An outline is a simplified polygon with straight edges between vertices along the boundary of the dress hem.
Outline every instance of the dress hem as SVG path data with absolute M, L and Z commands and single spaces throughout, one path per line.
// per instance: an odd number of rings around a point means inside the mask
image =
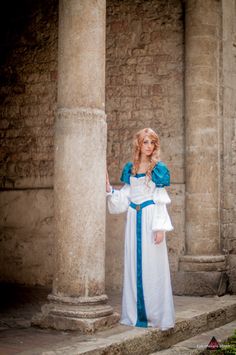
M 171 326 L 161 327 L 156 325 L 154 326 L 155 325 L 150 325 L 150 323 L 144 328 L 154 328 L 158 329 L 162 331 L 167 331 L 165 330 L 173 329 L 175 326 L 175 324 L 169 325 Z M 121 320 L 118 322 L 123 325 L 130 326 L 135 328 L 139 328 L 141 327 L 137 327 L 135 324 L 130 323 L 132 322 L 128 322 Z

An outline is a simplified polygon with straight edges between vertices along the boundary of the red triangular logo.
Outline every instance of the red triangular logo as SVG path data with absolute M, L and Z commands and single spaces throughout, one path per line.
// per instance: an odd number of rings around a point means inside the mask
M 210 341 L 207 347 L 208 350 L 211 350 L 220 349 L 220 346 L 218 342 L 214 336 L 213 336 Z

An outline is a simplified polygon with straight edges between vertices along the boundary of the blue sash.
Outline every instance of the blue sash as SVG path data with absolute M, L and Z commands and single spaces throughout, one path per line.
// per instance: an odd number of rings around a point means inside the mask
M 137 319 L 136 326 L 139 327 L 147 327 L 148 322 L 147 321 L 146 311 L 145 306 L 143 290 L 142 271 L 142 210 L 143 208 L 152 204 L 155 204 L 153 200 L 148 200 L 139 205 L 132 202 L 130 203 L 130 207 L 131 207 L 137 211 L 136 226 L 137 248 L 136 246 L 137 260 L 136 274 L 137 276 Z

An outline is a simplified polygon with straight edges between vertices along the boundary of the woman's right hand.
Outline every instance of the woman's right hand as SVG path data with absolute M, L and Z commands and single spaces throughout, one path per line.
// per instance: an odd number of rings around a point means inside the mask
M 111 192 L 111 187 L 109 179 L 108 171 L 106 171 L 106 191 L 107 193 Z
M 159 243 L 163 242 L 164 236 L 165 236 L 165 232 L 163 231 L 156 231 L 155 234 L 154 239 L 154 243 L 157 244 L 161 244 Z

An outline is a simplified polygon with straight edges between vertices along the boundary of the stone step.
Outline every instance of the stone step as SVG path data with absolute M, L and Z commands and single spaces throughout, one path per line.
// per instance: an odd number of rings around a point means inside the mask
M 236 295 L 226 295 L 221 297 L 216 296 L 210 297 L 196 297 L 174 296 L 174 301 L 176 308 L 176 323 L 174 328 L 166 331 L 162 331 L 152 328 L 138 328 L 119 325 L 107 330 L 98 332 L 92 335 L 76 335 L 62 341 L 39 348 L 31 348 L 31 351 L 18 352 L 23 355 L 37 355 L 41 354 L 48 355 L 74 355 L 85 354 L 89 355 L 112 354 L 131 354 L 140 355 L 151 354 L 166 349 L 194 336 L 216 328 L 236 320 Z
M 155 352 L 150 355 L 170 355 L 174 354 L 178 355 L 197 355 L 202 353 L 202 351 L 206 349 L 213 336 L 214 336 L 222 350 L 227 348 L 227 345 L 221 344 L 234 334 L 234 332 L 236 329 L 236 321 L 234 321 L 221 326 L 200 334 L 178 343 L 168 349 Z

